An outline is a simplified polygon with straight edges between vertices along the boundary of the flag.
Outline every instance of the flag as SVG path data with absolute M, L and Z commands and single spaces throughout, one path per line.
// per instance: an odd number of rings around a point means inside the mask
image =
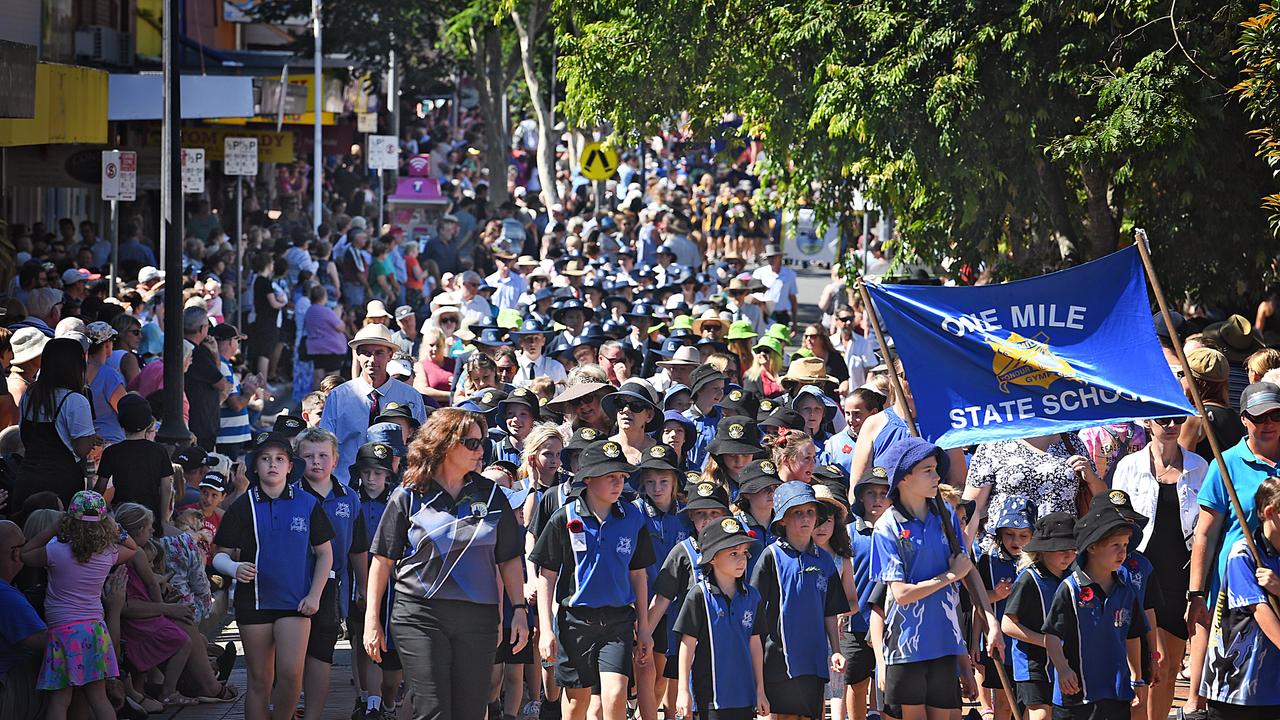
M 976 287 L 951 287 L 867 284 L 868 291 L 902 361 L 922 436 L 944 447 L 959 447 L 983 442 L 1056 434 L 1113 422 L 1195 414 L 1159 345 L 1147 299 L 1145 275 L 1137 247 L 1131 247 L 1074 268 L 1027 280 Z

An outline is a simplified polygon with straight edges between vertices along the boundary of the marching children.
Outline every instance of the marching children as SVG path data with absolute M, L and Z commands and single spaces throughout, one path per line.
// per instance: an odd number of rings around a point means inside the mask
M 978 571 L 998 619 L 1003 617 L 1007 601 L 1018 573 L 1018 566 L 1024 546 L 1032 539 L 1032 515 L 1034 507 L 1024 495 L 1008 495 L 988 512 L 989 526 L 995 539 L 990 549 L 982 553 L 977 560 Z M 995 665 L 996 661 L 983 647 L 980 656 L 983 670 L 981 680 L 983 705 L 992 707 L 996 720 L 1006 720 L 1010 715 L 1011 709 L 999 674 Z M 1012 678 L 1013 672 L 1010 659 L 1007 655 L 1004 661 L 1005 677 Z M 975 647 L 980 646 L 980 639 L 975 637 L 971 641 Z
M 1125 560 L 1134 529 L 1111 503 L 1096 504 L 1075 526 L 1076 563 L 1056 591 L 1043 627 L 1047 652 L 1056 676 L 1053 698 L 1055 719 L 1127 720 L 1138 695 L 1145 693 L 1140 654 L 1140 637 L 1149 629 L 1136 589 L 1126 574 L 1120 572 Z
M 106 625 L 101 597 L 104 583 L 114 567 L 129 561 L 139 548 L 107 513 L 105 499 L 94 491 L 79 491 L 72 497 L 66 513 L 58 524 L 30 539 L 22 548 L 21 559 L 25 567 L 48 567 L 48 584 L 44 608 L 48 631 L 47 643 L 37 685 L 38 689 L 51 691 L 46 718 L 66 718 L 74 691 L 80 689 L 96 718 L 114 718 L 115 712 L 107 694 L 106 679 L 119 676 L 117 654 Z
M 353 673 L 359 694 L 356 700 L 356 710 L 369 720 L 379 720 L 384 715 L 394 713 L 396 694 L 402 678 L 400 660 L 391 637 L 387 638 L 388 651 L 382 653 L 381 663 L 374 663 L 368 656 L 362 644 L 366 593 L 363 585 L 352 600 L 347 618 L 348 635 L 352 641 Z M 359 448 L 355 462 L 350 466 L 348 475 L 359 494 L 359 510 L 368 543 L 372 543 L 394 486 L 398 480 L 393 468 L 393 452 L 390 446 L 380 443 L 366 443 Z M 388 583 L 381 611 L 384 625 L 389 624 L 390 612 L 394 596 L 394 583 Z M 364 566 L 367 578 L 368 563 L 366 559 Z
M 852 521 L 848 525 L 847 531 L 850 538 L 852 575 L 858 606 L 856 611 L 846 615 L 841 634 L 841 651 L 845 658 L 846 707 L 853 720 L 867 720 L 869 681 L 875 667 L 875 657 L 868 638 L 870 618 L 870 596 L 876 583 L 870 572 L 871 533 L 875 523 L 889 506 L 888 494 L 889 484 L 887 473 L 881 466 L 871 466 L 854 486 L 852 495 L 855 499 Z
M 1020 563 L 1021 570 L 1014 583 L 1004 607 L 1001 629 L 1010 638 L 1009 653 L 1012 659 L 1017 701 L 1026 708 L 1028 720 L 1049 720 L 1052 714 L 1052 676 L 1045 649 L 1045 637 L 1041 630 L 1052 599 L 1076 556 L 1074 536 L 1075 519 L 1072 513 L 1056 512 L 1038 519 L 1030 542 L 1024 546 Z
M 702 720 L 749 720 L 771 713 L 763 678 L 763 648 L 760 637 L 763 631 L 762 602 L 760 592 L 745 581 L 749 545 L 755 541 L 736 518 L 726 517 L 706 525 L 699 535 L 701 578 L 690 591 L 675 622 L 675 629 L 680 638 L 677 715 L 690 719 L 694 708 Z
M 244 713 L 249 720 L 266 720 L 269 705 L 275 706 L 272 715 L 276 720 L 291 718 L 301 691 L 312 616 L 318 612 L 334 560 L 330 543 L 335 533 L 321 504 L 313 495 L 289 484 L 288 479 L 295 462 L 290 441 L 278 433 L 261 433 L 246 460 L 249 479 L 254 485 L 226 511 L 213 542 L 215 547 L 214 569 L 237 580 L 234 601 L 236 619 L 244 642 L 248 676 Z
M 611 440 L 593 444 L 583 451 L 578 476 L 585 486 L 551 517 L 529 556 L 541 571 L 538 592 L 539 647 L 544 660 L 557 659 L 556 681 L 568 698 L 569 720 L 585 720 L 592 695 L 600 695 L 604 720 L 624 720 L 634 644 L 636 663 L 649 663 L 652 640 L 647 614 L 636 611 L 648 606 L 647 568 L 653 561 L 653 548 L 642 513 L 634 506 L 620 501 L 626 480 L 636 469 L 627 462 L 620 444 Z
M 1257 566 L 1243 538 L 1235 542 L 1228 556 L 1218 606 L 1214 613 L 1201 691 L 1208 701 L 1208 717 L 1212 720 L 1240 719 L 1251 720 L 1280 717 L 1280 635 L 1280 622 L 1268 602 L 1280 595 L 1280 478 L 1269 477 L 1259 486 L 1254 503 L 1261 525 L 1254 537 L 1262 567 Z
M 333 655 L 341 630 L 340 619 L 349 615 L 351 595 L 363 599 L 367 583 L 369 537 L 360 508 L 360 500 L 355 490 L 336 480 L 331 474 L 338 461 L 338 442 L 336 436 L 322 428 L 306 428 L 295 438 L 297 454 L 304 465 L 303 478 L 298 484 L 299 489 L 311 495 L 320 503 L 334 531 L 331 543 L 333 559 L 331 573 L 322 596 L 320 608 L 312 618 L 304 674 L 304 689 L 308 720 L 321 717 L 328 691 Z M 354 574 L 354 584 L 348 576 Z
M 689 533 L 676 496 L 677 484 L 682 472 L 678 465 L 679 458 L 669 446 L 658 444 L 644 452 L 644 458 L 638 466 L 638 484 L 641 496 L 634 502 L 645 516 L 654 551 L 654 562 L 646 569 L 649 588 L 656 588 L 656 580 L 663 563 L 675 546 L 688 537 Z M 650 625 L 654 628 L 654 661 L 636 669 L 636 679 L 638 706 L 642 720 L 653 720 L 657 714 L 657 699 L 665 695 L 666 680 L 664 674 L 669 646 L 668 623 L 665 617 Z
M 823 689 L 832 671 L 844 673 L 844 658 L 839 651 L 839 638 L 836 617 L 850 609 L 832 557 L 814 544 L 812 535 L 817 522 L 819 502 L 811 485 L 797 480 L 781 484 L 775 494 L 775 541 L 765 549 L 756 564 L 751 584 L 761 592 L 764 611 L 765 690 L 772 713 L 777 719 L 811 718 L 819 720 L 824 716 Z
M 963 537 L 960 524 L 949 506 L 936 500 L 940 479 L 950 466 L 945 451 L 919 438 L 905 437 L 890 445 L 879 459 L 889 475 L 891 506 L 874 526 L 870 557 L 871 577 L 886 585 L 883 647 L 885 706 L 900 706 L 903 720 L 917 720 L 961 708 L 957 671 L 959 658 L 968 654 L 961 627 L 958 583 L 973 568 L 967 552 L 953 553 L 943 523 L 950 523 L 956 537 Z M 975 691 L 971 675 L 967 671 L 959 677 L 969 695 Z

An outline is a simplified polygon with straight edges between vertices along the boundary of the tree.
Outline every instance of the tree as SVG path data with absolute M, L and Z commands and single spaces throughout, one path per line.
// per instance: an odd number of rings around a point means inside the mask
M 1241 69 L 1242 79 L 1232 89 L 1243 101 L 1251 119 L 1262 126 L 1248 133 L 1258 142 L 1258 153 L 1274 171 L 1280 171 L 1280 137 L 1275 126 L 1280 117 L 1280 10 L 1274 3 L 1263 3 L 1255 16 L 1249 18 L 1242 23 L 1243 29 L 1236 52 Z M 1280 193 L 1272 193 L 1263 198 L 1263 206 L 1271 212 L 1270 222 L 1273 233 L 1280 233 Z
M 537 65 L 538 55 L 537 42 L 549 13 L 551 4 L 550 0 L 525 0 L 521 2 L 513 2 L 509 12 L 518 38 L 521 57 L 521 64 L 530 100 L 539 130 L 539 139 L 536 159 L 543 203 L 548 208 L 560 201 L 556 178 L 555 157 L 556 139 L 553 133 L 553 112 L 543 95 L 543 88 Z
M 683 112 L 696 136 L 711 137 L 726 113 L 741 112 L 745 130 L 762 143 L 770 172 L 790 203 L 808 197 L 826 219 L 850 211 L 851 188 L 860 187 L 899 217 L 898 255 L 987 266 L 998 277 L 1027 276 L 1100 255 L 1129 242 L 1135 223 L 1148 228 L 1164 284 L 1217 301 L 1234 299 L 1267 257 L 1265 218 L 1253 202 L 1266 182 L 1266 165 L 1252 158 L 1242 111 L 1222 99 L 1237 70 L 1230 57 L 1242 5 L 1183 0 L 1168 11 L 1145 0 L 1089 0 L 1068 4 L 1042 0 L 998 0 L 994 2 L 867 0 L 854 5 L 835 0 L 714 0 L 707 2 L 597 0 L 576 6 L 573 21 L 580 34 L 561 38 L 567 114 L 585 124 L 607 119 L 618 129 L 655 131 Z

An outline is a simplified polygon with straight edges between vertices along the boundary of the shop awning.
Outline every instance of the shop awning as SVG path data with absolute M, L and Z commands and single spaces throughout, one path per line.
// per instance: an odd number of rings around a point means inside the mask
M 70 143 L 106 144 L 107 140 L 107 111 L 108 77 L 106 72 L 84 67 L 47 63 L 40 63 L 36 66 L 35 107 L 34 117 L 26 118 L 0 119 L 0 147 Z
M 238 76 L 189 75 L 181 77 L 181 94 L 182 114 L 183 120 L 248 117 L 254 114 L 252 77 Z M 161 120 L 163 112 L 163 74 L 111 74 L 107 120 L 114 121 Z

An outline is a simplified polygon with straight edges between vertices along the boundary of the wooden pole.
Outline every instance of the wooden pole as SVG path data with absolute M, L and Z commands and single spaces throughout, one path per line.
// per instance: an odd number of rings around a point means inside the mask
M 914 416 L 893 362 L 889 355 L 889 346 L 864 279 L 859 278 L 857 287 L 876 338 L 885 355 L 885 361 L 890 367 L 890 382 L 896 395 L 901 401 L 905 422 L 912 436 L 920 437 Z M 982 608 L 984 617 L 996 617 L 974 564 L 962 580 L 976 605 Z M 1011 680 L 1005 670 L 1002 659 L 992 656 L 993 664 L 999 677 L 1014 720 L 1022 720 Z M 936 496 L 932 499 L 934 510 L 938 513 L 952 553 L 965 552 L 951 524 L 947 520 L 948 514 L 943 511 L 943 500 Z
M 1198 413 L 1232 507 L 1247 547 L 1256 565 L 1262 567 L 1261 558 L 1246 520 L 1246 516 L 1231 478 L 1217 438 L 1210 428 L 1203 400 L 1191 374 L 1181 340 L 1178 336 L 1162 288 L 1154 270 L 1150 255 L 1148 235 L 1144 229 L 1138 228 L 1135 232 L 1135 242 L 1146 272 L 1146 276 L 1157 302 L 1172 344 L 1188 382 L 1193 402 Z M 1275 597 L 1267 593 L 1268 603 L 1275 614 L 1280 618 L 1280 608 Z

